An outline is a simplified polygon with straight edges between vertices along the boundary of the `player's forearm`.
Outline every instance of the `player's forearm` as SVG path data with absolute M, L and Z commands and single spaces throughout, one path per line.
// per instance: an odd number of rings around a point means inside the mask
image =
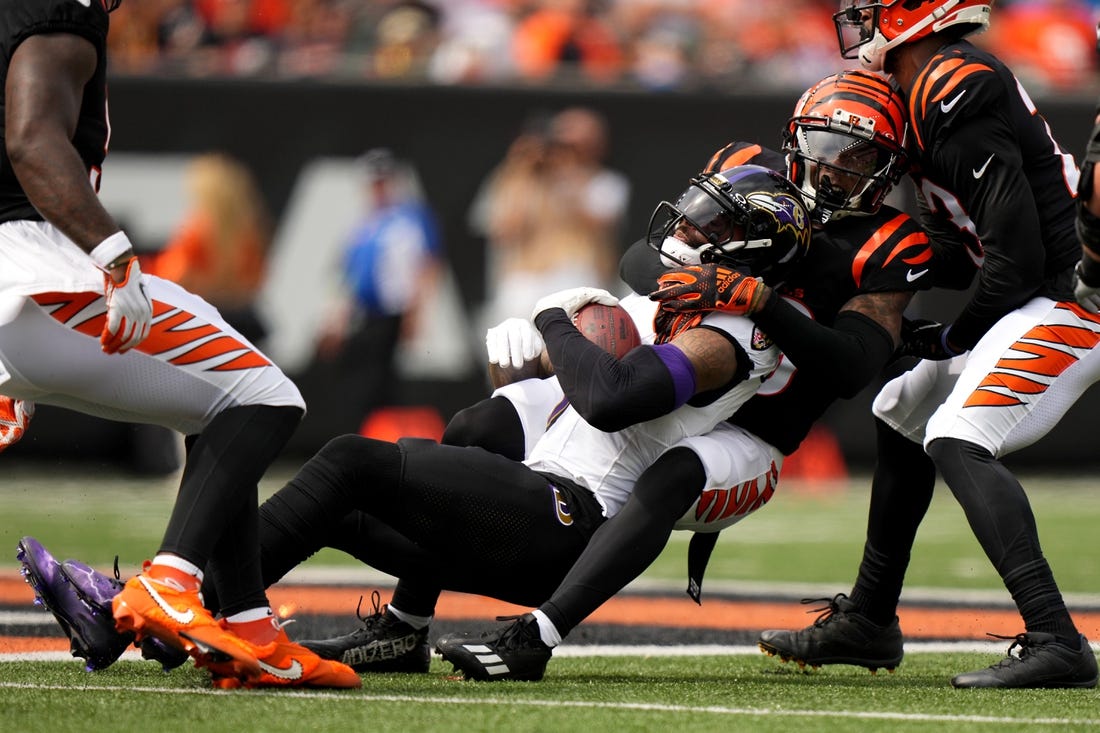
M 8 150 L 14 171 L 30 201 L 44 218 L 60 230 L 88 253 L 109 236 L 119 230 L 118 225 L 100 203 L 90 183 L 82 162 L 69 140 L 51 140 L 48 134 L 8 142 Z
M 849 397 L 859 392 L 882 369 L 894 348 L 893 339 L 887 330 L 867 316 L 854 311 L 841 311 L 832 327 L 825 326 L 803 314 L 776 294 L 771 294 L 761 310 L 750 316 L 800 371 L 833 387 L 841 397 Z
M 561 309 L 549 309 L 536 316 L 535 324 L 543 335 L 548 353 L 561 386 L 570 403 L 589 424 L 609 433 L 666 414 L 692 395 L 693 388 L 678 388 L 684 380 L 676 377 L 666 361 L 654 347 L 645 346 L 634 349 L 621 360 L 606 352 L 579 332 Z

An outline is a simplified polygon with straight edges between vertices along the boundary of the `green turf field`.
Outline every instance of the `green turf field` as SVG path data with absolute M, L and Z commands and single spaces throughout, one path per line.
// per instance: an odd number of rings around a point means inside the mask
M 210 691 L 201 672 L 184 668 L 165 676 L 141 662 L 121 662 L 101 673 L 86 674 L 74 663 L 0 663 L 0 730 L 19 731 L 142 733 L 346 731 L 409 733 L 415 731 L 615 731 L 828 731 L 832 733 L 878 731 L 1094 731 L 1100 728 L 1100 695 L 1095 691 L 1012 691 L 954 690 L 944 683 L 949 671 L 986 664 L 984 655 L 911 654 L 896 674 L 871 676 L 866 670 L 837 667 L 807 675 L 762 656 L 556 658 L 542 683 L 477 683 L 457 681 L 447 675 L 450 666 L 436 660 L 429 675 L 368 675 L 361 690 L 336 692 Z
M 553 660 L 544 682 L 478 684 L 451 679 L 450 667 L 436 658 L 428 676 L 365 675 L 363 690 L 344 692 L 211 691 L 203 673 L 187 666 L 166 676 L 149 663 L 121 662 L 101 673 L 84 673 L 79 662 L 0 662 L 0 731 L 181 731 L 587 731 L 873 731 L 1100 731 L 1100 691 L 1009 691 L 953 690 L 947 682 L 953 674 L 991 664 L 996 654 L 909 652 L 896 674 L 835 666 L 809 673 L 760 654 L 691 656 L 563 657 Z M 6 474 L 0 493 L 2 524 L 0 568 L 15 570 L 14 546 L 22 534 L 33 534 L 58 553 L 106 566 L 118 553 L 125 567 L 134 567 L 157 547 L 176 482 L 17 469 Z M 824 493 L 793 482 L 783 483 L 771 505 L 723 535 L 707 574 L 707 583 L 777 581 L 794 585 L 834 585 L 837 591 L 847 590 L 855 573 L 864 534 L 867 484 L 863 477 Z M 1048 558 L 1066 594 L 1095 594 L 1100 586 L 1096 529 L 1100 524 L 1100 493 L 1090 478 L 1026 478 Z M 915 548 L 909 587 L 1000 590 L 1000 583 L 976 544 L 950 494 L 940 486 Z M 682 581 L 687 534 L 678 532 L 647 578 Z M 332 551 L 310 561 L 312 565 L 355 564 Z M 288 469 L 281 469 L 262 487 L 265 494 L 280 486 Z
M 55 552 L 97 565 L 109 565 L 117 554 L 124 568 L 136 568 L 156 550 L 174 495 L 176 478 L 150 480 L 109 474 L 75 475 L 71 471 L 18 468 L 6 472 L 0 488 L 0 568 L 15 568 L 14 548 L 21 535 L 33 535 Z M 770 504 L 722 534 L 707 571 L 708 584 L 725 580 L 836 584 L 846 591 L 854 578 L 864 540 L 869 480 L 861 475 L 842 485 L 823 488 L 792 481 L 782 482 Z M 1094 540 L 1100 524 L 1100 479 L 1024 476 L 1021 481 L 1028 487 L 1046 555 L 1065 593 L 1100 593 L 1100 550 Z M 1001 590 L 1002 584 L 970 532 L 960 509 L 942 483 L 919 532 L 906 586 Z M 677 532 L 647 577 L 677 580 L 684 578 L 686 548 L 691 533 Z M 318 565 L 344 564 L 359 567 L 355 560 L 334 551 L 324 551 L 309 562 Z M 282 465 L 260 487 L 265 495 L 281 487 L 293 468 Z

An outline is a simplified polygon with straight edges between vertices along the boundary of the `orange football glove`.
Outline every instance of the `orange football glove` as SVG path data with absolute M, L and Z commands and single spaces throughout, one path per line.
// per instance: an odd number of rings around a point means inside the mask
M 737 315 L 745 315 L 755 312 L 763 299 L 764 287 L 760 279 L 747 277 L 733 269 L 712 263 L 700 265 L 694 265 L 673 269 L 658 277 L 659 289 L 649 295 L 650 299 L 660 301 L 663 309 L 678 312 L 705 310 L 717 310 Z
M 22 438 L 34 412 L 34 402 L 0 396 L 0 452 L 14 444 Z

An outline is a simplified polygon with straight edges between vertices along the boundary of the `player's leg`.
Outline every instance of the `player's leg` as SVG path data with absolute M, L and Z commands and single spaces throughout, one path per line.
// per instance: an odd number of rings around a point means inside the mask
M 388 603 L 364 617 L 356 610 L 362 624 L 352 632 L 328 639 L 302 642 L 325 658 L 342 660 L 360 672 L 427 672 L 430 650 L 427 645 L 427 634 L 441 590 L 441 582 L 431 582 L 432 568 L 438 570 L 440 563 L 434 562 L 429 566 L 410 571 L 391 570 L 399 579 Z M 517 461 L 523 459 L 529 447 L 545 429 L 547 419 L 563 396 L 555 380 L 526 380 L 500 388 L 492 396 L 458 412 L 447 424 L 441 443 L 457 446 L 476 446 Z M 421 549 L 415 546 L 405 551 L 395 549 L 379 551 L 372 550 L 364 560 L 368 563 L 380 557 L 401 558 L 411 563 Z M 391 528 L 360 513 L 363 520 L 359 529 L 360 536 L 383 534 Z
M 962 687 L 1094 687 L 1098 679 L 1095 658 L 1071 618 L 1040 545 L 1036 524 L 1025 490 L 999 458 L 1044 436 L 1088 387 L 1100 378 L 1100 355 L 1094 347 L 1100 342 L 1100 316 L 1088 313 L 1075 304 L 1037 298 L 1004 318 L 978 343 L 954 391 L 929 422 L 925 446 L 966 515 L 971 528 L 1011 594 L 1024 621 L 1026 632 L 1016 638 L 1027 650 L 988 669 L 957 676 L 952 683 Z
M 154 636 L 192 652 L 206 662 L 212 653 L 234 658 L 243 673 L 256 674 L 259 670 L 254 646 L 222 627 L 201 605 L 197 589 L 205 567 L 223 538 L 233 533 L 232 522 L 255 523 L 255 483 L 299 420 L 304 405 L 294 385 L 259 351 L 228 326 L 208 304 L 171 283 L 151 277 L 147 283 L 156 314 L 150 336 L 134 350 L 120 355 L 103 355 L 93 331 L 105 312 L 101 296 L 94 293 L 47 293 L 34 295 L 15 319 L 0 327 L 0 359 L 10 375 L 9 384 L 41 401 L 112 419 L 149 422 L 209 437 L 198 441 L 202 450 L 190 450 L 180 491 L 163 545 L 146 572 L 131 581 L 115 600 L 114 614 L 121 630 Z M 257 604 L 256 613 L 268 611 L 258 574 L 253 571 L 249 578 L 237 577 L 249 587 L 224 589 L 223 598 L 247 599 Z M 242 436 L 241 431 L 267 431 L 268 435 Z M 268 623 L 265 636 L 279 633 Z
M 641 477 L 621 511 L 601 526 L 551 596 L 534 613 L 523 616 L 508 627 L 478 634 L 452 634 L 440 639 L 436 647 L 467 676 L 476 679 L 541 679 L 553 648 L 582 620 L 646 569 L 663 549 L 674 527 L 715 533 L 763 505 L 772 494 L 782 459 L 776 450 L 743 430 L 724 424 L 708 435 L 685 440 L 662 455 Z M 504 659 L 501 665 L 484 664 L 485 653 Z
M 801 665 L 850 664 L 875 670 L 879 668 L 894 669 L 903 658 L 903 641 L 896 610 L 917 529 L 930 504 L 935 483 L 935 466 L 919 444 L 902 435 L 880 419 L 876 419 L 877 459 L 872 481 L 866 540 L 857 578 L 850 598 L 842 594 L 820 600 L 812 612 L 822 614 L 809 626 L 796 630 L 764 630 L 758 642 L 764 652 Z

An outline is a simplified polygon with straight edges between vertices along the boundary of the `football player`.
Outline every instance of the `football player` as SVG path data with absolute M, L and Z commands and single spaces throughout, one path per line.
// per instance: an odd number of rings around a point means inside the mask
M 1095 687 L 1098 665 L 1086 639 L 1077 630 L 1041 549 L 1033 514 L 1023 487 L 1001 462 L 1002 457 L 1043 437 L 1100 373 L 1100 315 L 1075 303 L 1073 269 L 1082 254 L 1074 230 L 1078 170 L 1011 71 L 997 57 L 972 45 L 965 37 L 989 26 L 992 3 L 973 0 L 845 0 L 835 18 L 842 55 L 889 73 L 906 92 L 912 128 L 913 172 L 924 226 L 937 246 L 962 263 L 968 256 L 979 269 L 973 296 L 951 324 L 921 323 L 909 337 L 905 351 L 922 358 L 913 369 L 885 386 L 873 403 L 881 437 L 863 558 L 851 596 L 836 595 L 823 619 L 800 631 L 765 631 L 760 640 L 765 650 L 810 664 L 841 663 L 870 665 L 889 650 L 902 651 L 895 611 L 916 530 L 929 505 L 937 469 L 964 510 L 970 526 L 1012 596 L 1023 619 L 1025 631 L 1015 636 L 1007 657 L 988 668 L 955 676 L 952 685 L 967 688 Z M 1083 283 L 1091 282 L 1091 263 L 1085 262 Z
M 304 466 L 296 477 L 261 506 L 264 575 L 271 584 L 325 545 L 340 549 L 383 571 L 431 587 L 477 593 L 528 605 L 547 599 L 597 528 L 626 502 L 639 475 L 664 451 L 691 436 L 707 433 L 750 397 L 776 368 L 780 353 L 749 320 L 723 313 L 657 313 L 658 305 L 641 295 L 622 300 L 643 335 L 643 343 L 619 360 L 588 340 L 573 326 L 572 317 L 587 302 L 617 303 L 617 299 L 602 290 L 579 288 L 543 297 L 531 314 L 554 370 L 558 404 L 524 462 L 482 449 L 412 439 L 391 443 L 349 435 L 334 439 Z M 805 254 L 811 236 L 808 214 L 797 190 L 781 175 L 759 166 L 741 166 L 696 178 L 683 200 L 692 203 L 662 229 L 662 243 L 684 262 L 721 262 L 769 278 L 779 278 Z M 423 638 L 411 633 L 390 641 L 403 655 L 397 662 L 427 670 L 428 650 Z M 356 651 L 342 656 L 359 664 L 377 661 Z
M 166 281 L 143 275 L 130 242 L 96 197 L 110 131 L 107 109 L 106 58 L 109 15 L 119 1 L 42 0 L 31 3 L 4 3 L 0 9 L 0 66 L 4 103 L 0 156 L 0 393 L 4 394 L 0 445 L 19 439 L 36 403 L 51 404 L 110 419 L 159 424 L 187 433 L 187 458 L 177 498 L 160 549 L 144 571 L 115 596 L 113 621 L 109 608 L 92 617 L 58 562 L 29 537 L 17 549 L 26 579 L 65 628 L 90 628 L 89 635 L 73 635 L 73 650 L 95 669 L 105 662 L 97 646 L 104 633 L 120 646 L 110 648 L 108 664 L 135 638 L 160 640 L 146 649 L 170 667 L 192 655 L 202 665 L 220 658 L 224 677 L 263 685 L 262 669 L 297 669 L 295 680 L 281 684 L 358 687 L 361 680 L 348 666 L 324 660 L 294 643 L 275 624 L 262 583 L 257 532 L 257 481 L 297 426 L 305 407 L 297 389 L 271 362 L 199 298 Z M 224 626 L 203 608 L 199 592 L 205 568 L 223 600 Z
M 879 373 L 900 341 L 902 314 L 915 291 L 933 285 L 932 256 L 927 237 L 909 216 L 882 203 L 906 167 L 906 119 L 900 92 L 882 77 L 857 70 L 829 76 L 803 94 L 784 132 L 790 175 L 810 209 L 813 231 L 811 251 L 776 284 L 744 279 L 719 262 L 669 271 L 662 268 L 663 254 L 636 244 L 624 257 L 621 274 L 634 290 L 664 301 L 665 309 L 715 309 L 747 313 L 782 348 L 785 358 L 773 378 L 717 431 L 665 453 L 643 476 L 626 506 L 600 529 L 554 594 L 534 611 L 504 629 L 446 635 L 436 642 L 440 653 L 470 678 L 514 679 L 516 669 L 544 669 L 553 647 L 596 608 L 636 577 L 658 556 L 673 529 L 695 529 L 689 553 L 689 593 L 698 601 L 704 567 L 719 531 L 763 505 L 773 495 L 784 456 L 792 454 L 827 407 L 836 399 L 855 395 Z M 782 156 L 739 142 L 715 155 L 762 155 L 779 164 Z M 496 667 L 483 661 L 495 654 L 505 662 Z M 881 666 L 895 666 L 901 656 L 881 660 Z M 392 604 L 401 608 L 400 583 Z

